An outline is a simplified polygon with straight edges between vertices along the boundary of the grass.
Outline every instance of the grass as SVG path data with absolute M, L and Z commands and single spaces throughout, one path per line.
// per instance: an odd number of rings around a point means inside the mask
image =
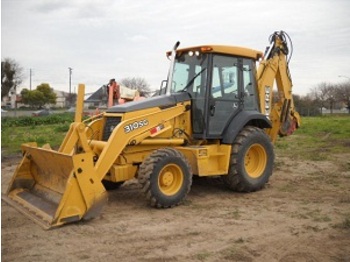
M 349 230 L 350 230 L 350 213 L 349 213 L 345 215 L 345 217 L 342 222 L 339 223 L 334 225 L 334 228 Z
M 199 253 L 195 255 L 195 258 L 200 261 L 205 261 L 209 259 L 211 255 L 211 253 L 207 252 L 201 252 L 203 253 Z
M 227 212 L 227 216 L 235 220 L 239 220 L 241 218 L 241 214 L 239 210 L 236 208 L 234 209 L 236 210 L 230 211 Z
M 20 148 L 21 144 L 31 142 L 37 142 L 38 146 L 42 146 L 44 144 L 49 143 L 53 149 L 57 149 L 64 139 L 65 135 L 74 119 L 74 114 L 68 113 L 58 113 L 47 116 L 37 117 L 26 116 L 14 117 L 1 117 L 1 143 L 2 155 L 8 155 L 19 154 L 21 150 Z M 85 115 L 82 119 L 88 119 Z
M 333 154 L 350 153 L 350 115 L 342 116 L 306 117 L 302 119 L 302 126 L 291 136 L 278 139 L 275 145 L 276 151 L 276 155 L 287 156 L 293 159 L 304 159 L 316 161 L 323 161 L 328 159 Z M 6 155 L 20 152 L 20 144 L 28 142 L 37 142 L 40 146 L 46 143 L 50 143 L 53 148 L 57 148 L 61 143 L 63 139 L 71 121 L 73 120 L 71 115 L 54 115 L 52 116 L 36 118 L 31 117 L 9 118 L 5 118 L 1 120 L 1 140 L 2 154 Z
M 33 124 L 26 126 L 2 126 L 1 131 L 1 143 L 2 155 L 11 155 L 15 154 L 20 153 L 20 148 L 21 144 L 29 142 L 36 142 L 40 147 L 44 144 L 49 143 L 52 148 L 58 148 L 65 136 L 65 135 L 69 128 L 70 122 L 63 122 L 65 123 L 43 124 L 38 124 L 40 125 Z
M 278 139 L 275 145 L 276 155 L 284 156 L 288 156 L 293 159 L 304 159 L 315 161 L 321 161 L 328 160 L 331 155 L 334 154 L 350 153 L 350 115 L 345 115 L 343 116 L 333 116 L 311 117 L 307 117 L 303 118 L 301 127 L 291 136 Z
M 341 228 L 346 229 L 350 229 L 350 218 L 345 218 L 344 220 L 340 225 Z
M 221 251 L 221 257 L 223 261 L 253 261 L 252 255 L 253 256 L 257 255 L 255 254 L 257 253 L 251 250 L 247 246 L 243 245 L 243 247 L 241 244 L 243 243 L 238 243 L 239 245 L 235 245 L 227 248 Z
M 309 211 L 305 213 L 305 215 L 306 217 L 311 219 L 315 222 L 327 222 L 331 221 L 331 218 L 327 215 L 322 213 L 320 209 L 315 209 L 310 211 Z
M 234 243 L 241 244 L 245 242 L 245 240 L 241 237 L 239 238 L 238 239 L 234 241 Z

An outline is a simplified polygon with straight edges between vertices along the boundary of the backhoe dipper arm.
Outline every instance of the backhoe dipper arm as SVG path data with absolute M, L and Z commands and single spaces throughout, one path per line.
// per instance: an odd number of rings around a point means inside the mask
M 284 136 L 292 134 L 300 125 L 300 115 L 295 111 L 292 94 L 292 82 L 289 70 L 287 58 L 289 51 L 287 45 L 285 32 L 281 31 L 282 32 L 275 32 L 271 37 L 271 45 L 266 51 L 265 55 L 266 55 L 265 59 L 261 61 L 257 73 L 260 108 L 261 112 L 267 116 L 272 121 L 272 129 L 267 129 L 267 133 L 270 137 L 272 142 L 275 142 L 277 135 Z M 272 89 L 275 81 L 276 81 L 278 92 L 278 99 L 274 102 Z

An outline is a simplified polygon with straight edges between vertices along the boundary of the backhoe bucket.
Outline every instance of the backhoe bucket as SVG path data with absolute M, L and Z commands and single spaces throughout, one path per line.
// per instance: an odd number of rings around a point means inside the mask
M 86 153 L 74 155 L 65 154 L 49 149 L 36 147 L 35 143 L 22 145 L 24 152 L 24 156 L 21 162 L 17 168 L 8 188 L 7 194 L 1 198 L 9 204 L 47 229 L 53 227 L 83 219 L 89 219 L 97 216 L 100 212 L 107 199 L 107 194 L 100 180 L 94 171 L 93 157 L 92 153 Z

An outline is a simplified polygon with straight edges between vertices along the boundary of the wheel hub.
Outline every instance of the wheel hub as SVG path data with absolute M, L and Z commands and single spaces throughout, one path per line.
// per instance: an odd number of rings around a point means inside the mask
M 180 190 L 183 183 L 184 177 L 183 173 L 181 169 L 178 165 L 174 164 L 168 164 L 161 170 L 159 175 L 158 182 L 159 188 L 163 194 L 168 195 L 172 195 L 176 194 Z
M 249 176 L 253 178 L 257 178 L 261 176 L 263 173 L 266 167 L 267 163 L 267 154 L 264 148 L 259 144 L 253 144 L 248 150 L 245 156 L 244 161 L 246 171 Z
M 167 187 L 171 185 L 172 184 L 174 180 L 174 176 L 173 175 L 170 171 L 167 171 L 162 175 L 161 179 L 161 183 L 162 185 Z

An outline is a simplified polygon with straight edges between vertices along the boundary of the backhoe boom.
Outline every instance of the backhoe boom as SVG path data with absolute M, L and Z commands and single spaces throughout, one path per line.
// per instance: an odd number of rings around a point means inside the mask
M 258 86 L 260 109 L 262 113 L 266 115 L 272 122 L 272 128 L 267 130 L 267 132 L 273 142 L 276 142 L 277 135 L 284 136 L 292 134 L 300 125 L 300 115 L 295 111 L 292 94 L 292 82 L 288 65 L 287 56 L 289 51 L 287 47 L 285 32 L 281 31 L 282 32 L 275 32 L 272 36 L 271 45 L 266 53 L 267 57 L 261 61 L 257 72 Z M 273 88 L 276 81 L 277 87 L 277 97 L 274 97 Z

